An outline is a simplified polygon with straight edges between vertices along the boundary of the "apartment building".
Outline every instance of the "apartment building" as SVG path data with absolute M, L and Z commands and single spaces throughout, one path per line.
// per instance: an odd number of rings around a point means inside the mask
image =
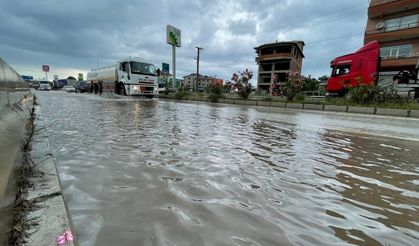
M 419 52 L 419 0 L 371 0 L 368 10 L 368 19 L 365 32 L 364 40 L 364 44 L 368 43 L 374 40 L 378 41 L 380 45 L 381 67 L 381 71 L 396 73 L 400 71 L 413 71 L 418 64 Z
M 207 86 L 213 81 L 217 80 L 218 82 L 218 79 L 208 76 L 206 76 L 199 74 L 198 78 L 198 91 L 204 91 Z M 194 89 L 196 78 L 196 73 L 193 73 L 189 75 L 183 77 L 184 79 L 183 83 L 183 87 L 185 90 L 194 91 Z
M 296 72 L 301 73 L 302 63 L 304 57 L 303 52 L 304 41 L 287 41 L 285 42 L 278 42 L 266 44 L 254 48 L 257 55 L 255 60 L 258 65 L 257 86 L 258 92 L 262 94 L 268 94 L 272 79 L 277 78 L 277 85 L 280 89 L 287 79 L 290 72 Z

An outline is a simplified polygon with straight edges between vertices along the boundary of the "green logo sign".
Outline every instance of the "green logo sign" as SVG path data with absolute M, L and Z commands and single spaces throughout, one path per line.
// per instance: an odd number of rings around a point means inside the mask
M 173 26 L 167 25 L 167 43 L 179 47 L 181 46 L 181 31 Z

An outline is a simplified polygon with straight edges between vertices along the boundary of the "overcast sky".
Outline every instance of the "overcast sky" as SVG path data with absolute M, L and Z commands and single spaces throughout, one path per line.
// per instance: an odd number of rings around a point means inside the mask
M 96 66 L 99 59 L 99 66 L 114 64 L 118 58 L 129 56 L 138 56 L 151 60 L 159 68 L 162 62 L 171 63 L 171 46 L 166 43 L 166 24 L 172 25 L 182 30 L 182 47 L 177 48 L 177 78 L 196 72 L 195 46 L 204 47 L 201 55 L 200 72 L 205 75 L 214 76 L 229 80 L 232 73 L 249 68 L 256 73 L 255 53 L 253 48 L 262 44 L 278 41 L 301 40 L 305 41 L 303 67 L 302 75 L 311 75 L 316 77 L 330 74 L 329 64 L 332 58 L 354 51 L 362 45 L 367 16 L 368 0 L 335 1 L 315 0 L 153 0 L 65 0 L 0 0 L 0 56 L 19 73 L 23 75 L 33 75 L 36 79 L 45 76 L 41 69 L 42 64 L 50 65 L 49 79 L 55 73 L 61 78 L 71 75 L 76 77 L 79 72 L 85 73 Z

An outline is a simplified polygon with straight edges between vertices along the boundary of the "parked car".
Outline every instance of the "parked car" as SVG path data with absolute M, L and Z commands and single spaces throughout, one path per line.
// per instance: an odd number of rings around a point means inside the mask
M 68 92 L 76 92 L 76 88 L 73 86 L 67 85 L 63 87 L 63 91 L 64 90 Z
M 52 86 L 51 88 L 51 85 L 49 81 L 40 81 L 39 84 L 38 90 L 44 90 L 48 91 L 51 90 Z
M 75 84 L 74 88 L 75 86 L 75 92 L 77 93 L 81 93 L 88 92 L 90 88 L 90 86 L 87 82 L 83 81 L 79 81 Z

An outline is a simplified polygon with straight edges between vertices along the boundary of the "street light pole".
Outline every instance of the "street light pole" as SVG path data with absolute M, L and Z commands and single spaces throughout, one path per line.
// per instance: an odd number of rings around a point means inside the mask
M 196 80 L 195 86 L 194 90 L 197 91 L 198 91 L 199 75 L 199 63 L 200 55 L 200 51 L 204 49 L 200 47 L 196 47 L 197 51 L 197 65 Z

